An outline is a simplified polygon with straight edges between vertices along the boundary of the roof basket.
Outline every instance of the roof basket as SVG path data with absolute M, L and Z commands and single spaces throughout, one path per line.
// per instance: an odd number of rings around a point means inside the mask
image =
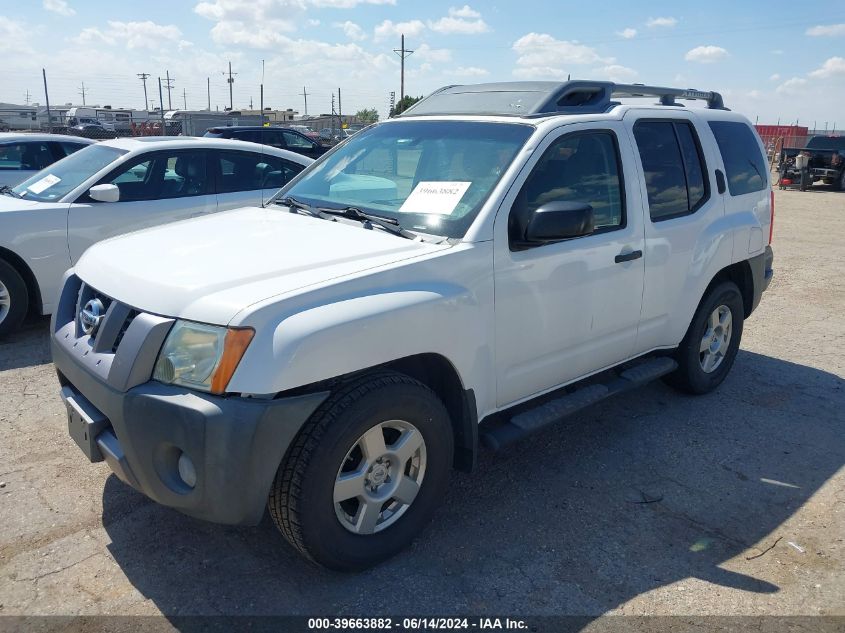
M 505 82 L 462 86 L 456 85 L 444 87 L 434 92 L 405 111 L 402 115 L 505 115 L 525 117 L 544 116 L 557 113 L 572 114 L 585 114 L 606 112 L 620 103 L 612 99 L 623 97 L 657 97 L 660 105 L 679 105 L 674 100 L 705 100 L 710 109 L 726 109 L 720 93 L 687 89 L 651 86 L 639 84 L 619 84 L 601 81 L 572 80 L 564 82 Z

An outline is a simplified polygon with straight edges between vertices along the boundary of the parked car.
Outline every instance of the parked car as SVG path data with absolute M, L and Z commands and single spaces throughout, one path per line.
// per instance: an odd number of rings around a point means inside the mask
M 319 142 L 321 136 L 309 126 L 299 125 L 290 125 L 288 128 L 301 133 L 310 139 Z
M 236 139 L 249 142 L 258 143 L 294 152 L 313 158 L 317 158 L 327 151 L 327 147 L 297 131 L 287 128 L 252 126 L 211 127 L 204 135 L 205 137 L 216 138 Z
M 89 145 L 95 141 L 76 137 L 55 134 L 0 133 L 0 186 L 9 185 L 15 185 L 55 162 Z
M 725 109 L 718 93 L 592 81 L 488 84 L 443 88 L 397 117 L 361 131 L 282 189 L 272 203 L 123 236 L 94 245 L 66 275 L 53 321 L 51 344 L 72 437 L 90 461 L 105 460 L 121 479 L 156 501 L 198 518 L 230 524 L 257 524 L 268 504 L 272 518 L 293 547 L 317 563 L 336 569 L 362 569 L 398 552 L 424 527 L 448 492 L 450 468 L 472 469 L 481 442 L 498 449 L 574 411 L 658 377 L 691 394 L 710 393 L 728 376 L 739 347 L 744 321 L 755 309 L 772 276 L 772 195 L 763 147 L 747 118 Z M 706 99 L 707 109 L 673 106 L 675 98 Z M 651 97 L 646 105 L 618 103 L 631 95 Z
M 799 182 L 801 177 L 799 172 L 795 168 L 795 157 L 801 152 L 805 152 L 809 159 L 808 177 L 810 184 L 820 181 L 832 186 L 841 191 L 845 191 L 845 136 L 813 136 L 803 148 L 783 148 L 779 156 L 781 179 L 795 183 Z
M 0 336 L 16 328 L 28 312 L 51 314 L 63 272 L 75 263 L 92 242 L 141 228 L 251 204 L 260 205 L 312 161 L 299 154 L 253 144 L 207 139 L 164 137 L 123 138 L 94 144 L 38 172 L 13 188 L 0 188 Z
M 118 138 L 118 133 L 112 129 L 109 129 L 99 124 L 91 123 L 84 123 L 73 126 L 67 128 L 68 134 L 80 137 L 101 140 Z

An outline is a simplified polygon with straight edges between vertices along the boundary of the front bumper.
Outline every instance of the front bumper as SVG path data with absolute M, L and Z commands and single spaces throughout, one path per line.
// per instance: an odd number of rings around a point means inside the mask
M 72 410 L 81 412 L 83 416 L 69 416 L 69 430 L 78 443 L 90 441 L 90 449 L 85 451 L 91 461 L 105 460 L 118 477 L 156 502 L 204 520 L 228 524 L 257 524 L 262 517 L 273 478 L 291 442 L 307 419 L 329 394 L 325 392 L 275 399 L 215 396 L 150 381 L 154 353 L 144 347 L 151 341 L 160 348 L 155 326 L 145 336 L 139 336 L 145 321 L 127 329 L 115 352 L 87 336 L 74 336 L 79 333 L 74 319 L 67 321 L 67 303 L 64 291 L 52 326 L 51 349 L 62 387 L 62 397 Z M 191 488 L 178 472 L 179 456 L 185 453 L 196 471 L 196 482 Z M 108 323 L 104 321 L 99 338 L 107 333 Z M 110 366 L 104 376 L 97 372 L 103 365 Z M 139 345 L 130 359 L 126 350 Z M 85 289 L 76 283 L 77 293 L 82 296 Z

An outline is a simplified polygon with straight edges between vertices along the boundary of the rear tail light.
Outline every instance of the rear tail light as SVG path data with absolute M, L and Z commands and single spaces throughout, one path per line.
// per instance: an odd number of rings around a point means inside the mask
M 770 228 L 769 239 L 768 243 L 771 244 L 772 242 L 774 221 L 775 203 L 775 198 L 774 189 L 770 189 Z

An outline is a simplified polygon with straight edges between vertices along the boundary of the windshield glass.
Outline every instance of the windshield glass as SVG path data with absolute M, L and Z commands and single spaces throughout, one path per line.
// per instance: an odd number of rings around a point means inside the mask
M 87 179 L 123 155 L 128 151 L 124 150 L 95 144 L 86 147 L 42 170 L 14 187 L 14 191 L 25 199 L 46 202 L 52 202 L 58 200 L 77 187 Z
M 354 206 L 364 211 L 396 219 L 405 229 L 457 238 L 463 237 L 496 183 L 533 131 L 533 127 L 524 124 L 454 121 L 402 121 L 378 125 L 357 133 L 283 194 L 312 205 L 339 208 Z

